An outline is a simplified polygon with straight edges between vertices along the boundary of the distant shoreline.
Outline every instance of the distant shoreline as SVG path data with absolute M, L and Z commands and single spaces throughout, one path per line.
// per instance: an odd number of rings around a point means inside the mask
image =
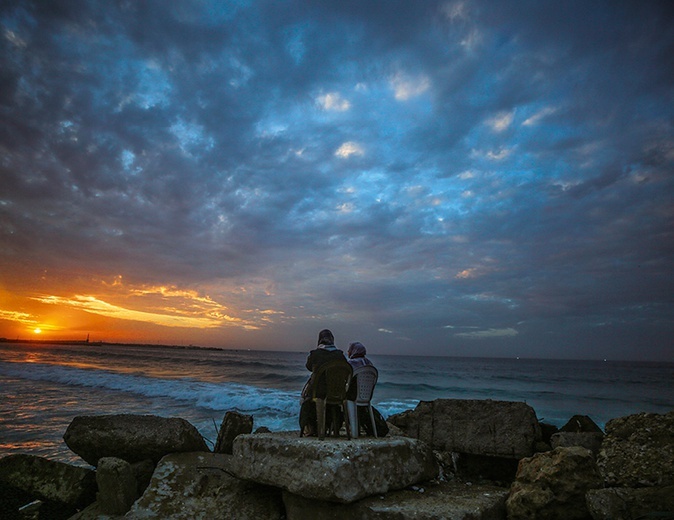
M 154 344 L 132 343 L 107 342 L 101 341 L 77 340 L 55 340 L 33 339 L 18 339 L 0 338 L 0 343 L 27 344 L 60 345 L 86 345 L 98 347 L 99 346 L 115 346 L 132 347 L 172 349 L 191 350 L 224 351 L 229 350 L 224 348 L 214 347 L 205 347 L 194 345 L 174 345 Z

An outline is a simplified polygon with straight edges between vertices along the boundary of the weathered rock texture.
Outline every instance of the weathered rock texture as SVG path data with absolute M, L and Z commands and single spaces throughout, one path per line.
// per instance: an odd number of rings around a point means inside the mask
M 209 451 L 203 438 L 195 427 L 185 420 L 178 418 L 168 418 L 146 415 L 128 415 L 82 416 L 75 417 L 65 432 L 64 439 L 70 449 L 90 464 L 96 466 L 101 457 L 116 457 L 132 463 L 150 459 L 156 464 L 164 455 L 171 453 L 201 451 Z
M 534 520 L 538 519 L 561 520 L 586 519 L 589 515 L 584 496 L 588 490 L 601 487 L 602 480 L 591 452 L 583 447 L 560 448 L 550 452 L 540 453 L 520 461 L 516 479 L 511 488 L 511 492 L 506 504 L 509 520 Z
M 248 434 L 252 432 L 253 424 L 253 417 L 249 415 L 245 415 L 231 411 L 227 411 L 224 417 L 219 432 L 216 444 L 213 451 L 215 453 L 232 454 L 232 445 L 235 438 L 241 434 Z
M 407 411 L 389 418 L 389 422 L 402 429 L 406 435 L 422 440 L 431 446 L 434 450 L 519 459 L 533 455 L 535 443 L 542 437 L 534 410 L 525 403 L 504 401 L 439 399 L 434 401 L 421 401 L 414 410 Z
M 131 465 L 124 460 L 112 457 L 104 457 L 99 459 L 96 474 L 96 480 L 98 487 L 97 502 L 98 502 L 102 513 L 113 515 L 123 515 L 130 509 L 132 505 L 139 497 L 137 490 L 137 482 Z
M 281 434 L 261 434 L 241 435 L 234 440 L 233 455 L 236 460 L 236 474 L 242 478 L 278 487 L 303 497 L 336 502 L 349 503 L 371 495 L 404 488 L 410 485 L 435 478 L 438 474 L 438 465 L 430 449 L 420 441 L 404 437 L 380 439 L 367 439 L 349 440 L 338 438 L 330 438 L 322 441 L 315 438 L 301 438 L 295 433 Z
M 231 475 L 231 463 L 232 457 L 228 455 L 198 452 L 167 455 L 158 464 L 149 487 L 126 515 L 125 519 L 162 519 L 187 520 L 200 519 L 275 520 L 283 518 L 283 506 L 280 490 L 239 480 Z
M 97 488 L 95 474 L 92 470 L 46 459 L 41 457 L 23 454 L 7 455 L 0 460 L 0 481 L 8 485 L 23 491 L 34 497 L 64 504 L 74 507 L 83 507 L 94 501 Z
M 479 485 L 470 486 L 459 482 L 451 482 L 412 488 L 366 498 L 351 504 L 338 504 L 304 498 L 284 491 L 283 498 L 286 508 L 287 520 L 342 520 L 347 519 L 370 520 L 404 520 L 408 519 L 421 520 L 502 520 L 506 518 L 505 501 L 508 493 L 507 489 L 493 486 Z
M 667 487 L 631 488 L 615 488 L 597 489 L 589 491 L 586 496 L 587 506 L 594 520 L 633 520 L 639 518 L 658 518 L 666 520 L 667 516 L 661 513 L 670 512 L 669 519 L 674 518 L 674 486 Z M 655 516 L 659 512 L 662 516 Z
M 606 425 L 606 434 L 597 461 L 598 465 L 607 487 L 624 487 L 667 486 L 674 484 L 674 411 L 663 415 L 646 413 L 632 415 L 611 420 Z
M 602 443 L 604 437 L 603 433 L 589 432 L 567 432 L 563 431 L 553 434 L 551 437 L 551 448 L 563 447 L 580 446 L 590 450 L 595 456 L 599 453 Z
M 603 434 L 603 432 L 599 426 L 588 416 L 584 415 L 574 415 L 560 430 L 561 432 L 580 433 L 598 433 Z

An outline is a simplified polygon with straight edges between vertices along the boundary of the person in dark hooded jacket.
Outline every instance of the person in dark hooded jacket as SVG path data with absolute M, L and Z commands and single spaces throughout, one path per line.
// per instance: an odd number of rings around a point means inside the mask
M 316 391 L 317 397 L 324 397 L 326 392 L 324 381 L 314 381 L 314 375 L 317 369 L 326 363 L 336 360 L 343 360 L 346 364 L 346 359 L 343 352 L 336 347 L 334 337 L 330 330 L 324 329 L 319 334 L 317 348 L 310 351 L 305 367 L 313 373 L 302 390 L 300 416 L 299 420 L 301 432 L 303 436 L 312 436 L 317 434 L 317 420 L 315 404 L 312 400 L 313 390 L 314 384 L 318 385 Z

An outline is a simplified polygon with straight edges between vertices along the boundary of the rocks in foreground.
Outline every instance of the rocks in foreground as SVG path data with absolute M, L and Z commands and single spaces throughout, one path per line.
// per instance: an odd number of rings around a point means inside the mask
M 517 459 L 533 455 L 536 442 L 541 439 L 541 432 L 535 412 L 530 406 L 522 402 L 483 400 L 438 399 L 434 401 L 421 401 L 414 410 L 407 411 L 389 418 L 390 422 L 401 429 L 408 436 L 422 440 L 435 450 L 468 454 Z
M 64 440 L 70 449 L 91 465 L 96 466 L 101 457 L 114 457 L 122 459 L 130 463 L 139 462 L 149 459 L 156 464 L 163 456 L 172 453 L 201 451 L 208 452 L 209 450 L 203 438 L 196 428 L 186 420 L 178 418 L 168 418 L 146 415 L 120 414 L 122 415 L 90 416 L 76 416 L 65 431 Z
M 664 414 L 641 413 L 611 420 L 606 424 L 606 435 L 597 460 L 600 469 L 608 487 L 634 487 L 674 485 L 674 411 Z
M 25 492 L 36 498 L 55 502 L 75 508 L 85 506 L 94 500 L 97 488 L 95 472 L 89 469 L 78 467 L 32 455 L 22 454 L 7 455 L 0 459 L 0 483 L 7 485 Z
M 373 438 L 352 440 L 329 438 L 322 441 L 315 438 L 301 438 L 295 433 L 283 435 L 277 434 L 260 434 L 242 435 L 236 438 L 233 445 L 236 473 L 239 478 L 277 487 L 306 498 L 332 502 L 350 503 L 371 495 L 384 493 L 438 477 L 439 468 L 431 450 L 421 441 L 404 437 L 377 439 Z
M 537 454 L 529 458 L 525 458 L 520 461 L 515 481 L 512 485 L 507 503 L 508 520 L 520 520 L 540 518 L 578 520 L 588 518 L 589 512 L 586 505 L 585 496 L 588 491 L 602 486 L 602 480 L 591 451 L 582 447 L 558 447 L 551 451 Z
M 509 489 L 488 485 L 470 485 L 459 482 L 440 482 L 406 489 L 366 498 L 351 504 L 339 504 L 308 499 L 284 491 L 283 496 L 288 520 L 339 520 L 348 519 L 371 520 L 394 519 L 435 520 L 440 519 L 463 520 L 501 520 L 505 518 L 505 502 Z

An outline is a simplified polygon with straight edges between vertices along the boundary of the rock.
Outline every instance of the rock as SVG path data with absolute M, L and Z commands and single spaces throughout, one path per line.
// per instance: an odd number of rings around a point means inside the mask
M 539 422 L 539 426 L 541 430 L 541 440 L 549 445 L 552 436 L 560 430 L 556 426 L 541 422 Z
M 604 433 L 601 429 L 589 416 L 583 415 L 574 415 L 560 430 L 561 432 L 584 433 L 598 433 L 602 434 Z
M 0 482 L 25 492 L 36 498 L 55 502 L 76 508 L 87 506 L 95 500 L 96 488 L 95 472 L 90 469 L 67 464 L 32 455 L 22 454 L 14 454 L 0 458 Z
M 235 437 L 241 434 L 248 434 L 252 432 L 253 424 L 253 416 L 240 414 L 236 412 L 228 411 L 224 417 L 219 431 L 217 440 L 213 453 L 232 454 L 232 444 Z
M 69 448 L 91 465 L 96 466 L 100 457 L 117 457 L 132 463 L 150 459 L 156 464 L 163 456 L 170 453 L 200 451 L 209 451 L 204 440 L 195 427 L 183 419 L 177 418 L 168 418 L 146 415 L 124 415 L 88 416 L 75 417 L 65 432 L 64 439 Z
M 604 435 L 603 433 L 589 432 L 568 432 L 562 431 L 551 436 L 551 446 L 553 449 L 557 447 L 563 447 L 580 446 L 590 450 L 595 456 L 598 454 L 601 447 Z
M 667 487 L 633 488 L 610 488 L 590 490 L 586 496 L 587 506 L 594 520 L 630 520 L 649 517 L 656 518 L 654 514 L 661 513 L 657 518 L 664 520 L 674 518 L 674 486 Z M 670 512 L 670 516 L 664 516 L 663 512 Z
M 535 520 L 540 518 L 565 520 L 586 519 L 590 515 L 585 502 L 585 495 L 588 490 L 601 487 L 602 480 L 591 452 L 583 447 L 560 447 L 549 452 L 539 453 L 530 458 L 521 459 L 516 479 L 512 486 L 506 504 L 509 520 Z
M 421 401 L 415 409 L 390 417 L 389 421 L 403 430 L 408 436 L 422 440 L 428 444 L 435 450 L 520 459 L 533 455 L 535 443 L 542 437 L 534 410 L 525 403 L 503 401 L 479 400 L 439 399 L 434 401 Z
M 328 438 L 324 440 L 308 437 L 300 438 L 296 432 L 241 435 L 235 439 L 233 447 L 237 476 L 260 483 L 275 486 L 304 497 L 327 501 L 349 503 L 374 494 L 384 493 L 435 478 L 439 469 L 432 452 L 423 442 L 405 437 L 387 438 L 365 438 L 349 440 L 342 438 Z
M 449 519 L 454 520 L 505 520 L 505 501 L 509 491 L 505 488 L 480 485 L 468 485 L 458 482 L 444 482 L 421 487 L 415 487 L 366 498 L 350 504 L 339 504 L 305 498 L 285 491 L 283 495 L 288 520 L 339 520 L 348 519 L 371 520 L 391 519 L 400 520 L 408 519 L 423 520 Z
M 239 480 L 231 474 L 232 455 L 197 452 L 166 455 L 158 464 L 149 487 L 126 515 L 124 519 L 146 519 L 150 518 L 180 520 L 230 518 L 241 520 L 280 520 L 283 516 L 283 506 L 280 490 Z
M 131 464 L 132 471 L 137 483 L 137 495 L 141 496 L 149 484 L 150 481 L 155 468 L 154 462 L 149 459 Z
M 101 457 L 98 462 L 98 466 L 96 472 L 96 480 L 99 490 L 97 496 L 97 500 L 101 513 L 113 515 L 123 515 L 129 510 L 134 502 L 139 498 L 138 491 L 137 482 L 130 464 L 124 460 L 112 457 Z
M 668 486 L 674 484 L 674 411 L 666 414 L 641 413 L 611 420 L 606 424 L 606 434 L 597 461 L 598 465 L 607 487 L 625 487 Z

